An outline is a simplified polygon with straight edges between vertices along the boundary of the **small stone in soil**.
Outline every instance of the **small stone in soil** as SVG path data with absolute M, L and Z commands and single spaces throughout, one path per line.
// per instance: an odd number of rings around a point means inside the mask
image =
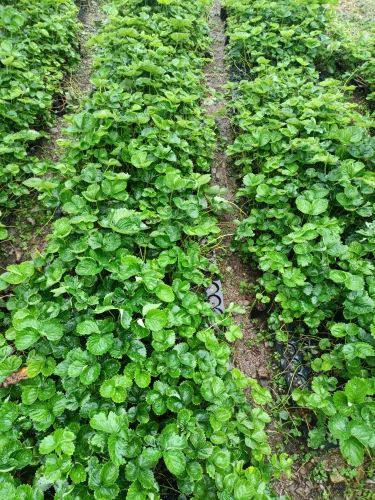
M 257 368 L 257 372 L 258 376 L 260 379 L 264 379 L 268 380 L 270 377 L 269 378 L 269 373 L 266 367 L 262 366 L 258 367 Z
M 262 303 L 258 302 L 256 304 L 256 309 L 261 312 L 265 311 L 266 309 L 266 305 Z
M 333 484 L 337 484 L 341 483 L 346 482 L 346 478 L 341 475 L 337 473 L 334 473 L 330 475 L 330 479 Z
M 363 467 L 359 467 L 358 469 L 357 467 L 357 474 L 355 479 L 357 483 L 358 482 L 361 481 L 365 476 L 365 469 Z
M 305 489 L 300 487 L 300 488 L 295 489 L 298 496 L 297 498 L 305 498 L 305 493 L 306 493 Z

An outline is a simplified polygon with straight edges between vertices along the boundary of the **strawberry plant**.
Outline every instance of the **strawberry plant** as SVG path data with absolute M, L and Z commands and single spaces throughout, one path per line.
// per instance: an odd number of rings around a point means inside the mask
M 330 13 L 321 7 L 321 1 L 306 2 L 288 1 L 284 0 L 280 2 L 260 0 L 226 0 L 225 5 L 228 10 L 229 17 L 230 41 L 228 52 L 231 61 L 235 63 L 235 67 L 244 77 L 250 68 L 254 73 L 264 71 L 264 67 L 269 64 L 273 66 L 286 68 L 292 65 L 308 70 L 308 62 L 315 59 L 320 53 L 327 17 Z
M 73 0 L 42 0 L 37 2 L 4 0 L 0 7 L 0 195 L 0 208 L 9 208 L 14 207 L 19 196 L 27 194 L 29 190 L 23 181 L 32 175 L 41 175 L 49 170 L 49 164 L 28 154 L 32 145 L 39 139 L 46 136 L 45 129 L 52 124 L 52 108 L 54 96 L 58 90 L 63 76 L 77 61 L 77 34 L 78 30 L 77 9 Z M 4 228 L 0 230 L 0 240 L 8 237 Z
M 216 269 L 206 255 L 219 230 L 215 213 L 224 204 L 215 187 L 210 187 L 210 163 L 215 142 L 214 125 L 199 106 L 204 93 L 202 68 L 208 44 L 205 1 L 153 0 L 114 0 L 105 7 L 109 19 L 92 42 L 97 47 L 92 80 L 96 88 L 78 113 L 70 117 L 64 158 L 55 168 L 57 180 L 47 189 L 35 180 L 35 186 L 49 203 L 61 205 L 62 217 L 55 221 L 46 251 L 32 261 L 9 267 L 0 279 L 5 295 L 2 302 L 4 332 L 0 350 L 1 403 L 0 410 L 1 461 L 0 492 L 13 496 L 92 498 L 158 499 L 176 491 L 182 498 L 216 498 L 227 499 L 270 498 L 268 479 L 289 469 L 287 456 L 270 456 L 265 428 L 270 416 L 259 406 L 250 406 L 243 391 L 249 387 L 258 405 L 271 401 L 268 391 L 229 366 L 231 351 L 228 343 L 239 337 L 230 315 L 237 310 L 231 306 L 223 316 L 214 315 L 203 293 Z
M 339 445 L 343 455 L 351 465 L 358 466 L 375 445 L 370 429 L 374 426 L 373 395 L 375 391 L 374 290 L 374 176 L 375 142 L 372 133 L 373 121 L 358 113 L 354 105 L 345 100 L 342 87 L 338 81 L 320 78 L 314 63 L 324 43 L 325 12 L 320 2 L 296 2 L 288 0 L 277 3 L 251 0 L 238 2 L 228 0 L 229 55 L 233 63 L 247 78 L 233 85 L 234 124 L 237 131 L 236 139 L 228 150 L 243 173 L 243 185 L 237 193 L 249 215 L 238 224 L 236 244 L 246 258 L 253 260 L 262 272 L 259 282 L 259 293 L 272 297 L 273 307 L 268 323 L 278 340 L 283 341 L 298 333 L 315 339 L 321 355 L 310 364 L 316 373 L 309 388 L 294 390 L 293 397 L 300 405 L 312 409 L 317 417 L 317 427 L 310 433 L 310 443 L 315 447 L 322 446 L 327 438 Z
M 371 23 L 368 29 L 360 30 L 350 30 L 342 20 L 336 19 L 330 25 L 330 31 L 329 38 L 322 48 L 322 52 L 320 58 L 322 66 L 333 75 L 343 79 L 344 82 L 351 83 L 357 86 L 360 91 L 360 95 L 364 95 L 373 110 L 375 98 L 375 29 Z

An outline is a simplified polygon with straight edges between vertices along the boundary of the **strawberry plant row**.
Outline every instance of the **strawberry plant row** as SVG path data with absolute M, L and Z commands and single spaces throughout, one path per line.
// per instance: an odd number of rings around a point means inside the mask
M 28 188 L 23 182 L 32 175 L 42 175 L 49 170 L 48 162 L 39 160 L 27 153 L 36 140 L 46 136 L 45 129 L 52 124 L 52 108 L 54 95 L 58 91 L 64 72 L 73 67 L 78 58 L 78 43 L 77 36 L 79 25 L 77 18 L 77 8 L 73 0 L 41 0 L 37 2 L 4 0 L 0 7 L 0 211 L 14 207 L 19 197 L 28 193 Z M 4 225 L 0 224 L 0 241 L 8 236 Z
M 336 20 L 330 24 L 330 34 L 323 47 L 321 55 L 322 65 L 327 72 L 340 78 L 345 82 L 355 84 L 359 91 L 359 96 L 364 96 L 368 102 L 370 108 L 373 110 L 375 101 L 375 27 L 371 26 L 367 29 L 351 32 L 342 21 Z
M 273 306 L 267 323 L 279 341 L 286 341 L 294 335 L 315 340 L 320 355 L 310 362 L 315 373 L 310 388 L 294 390 L 293 397 L 298 404 L 316 412 L 317 424 L 310 433 L 310 445 L 317 449 L 328 440 L 339 444 L 342 454 L 351 465 L 359 466 L 375 446 L 373 430 L 375 422 L 373 395 L 375 391 L 375 319 L 374 235 L 375 141 L 371 135 L 372 121 L 356 112 L 356 105 L 346 102 L 341 84 L 333 79 L 321 79 L 314 63 L 324 48 L 326 13 L 321 2 L 226 0 L 228 8 L 229 57 L 234 67 L 247 78 L 232 86 L 234 115 L 233 122 L 238 134 L 228 150 L 243 173 L 243 184 L 238 193 L 243 202 L 248 215 L 238 226 L 236 241 L 244 256 L 255 263 L 262 273 L 258 283 L 258 299 Z
M 251 388 L 254 400 L 261 405 L 270 400 L 270 393 L 236 370 L 228 369 L 231 351 L 228 343 L 242 335 L 230 317 L 235 308 L 229 306 L 225 315 L 217 316 L 205 300 L 204 291 L 216 269 L 205 254 L 219 231 L 214 213 L 224 205 L 218 188 L 210 187 L 210 165 L 215 139 L 213 119 L 208 119 L 199 104 L 204 93 L 202 68 L 208 43 L 207 2 L 170 0 L 113 0 L 106 5 L 108 19 L 93 41 L 97 49 L 92 80 L 96 88 L 82 109 L 70 119 L 65 158 L 57 166 L 62 180 L 54 191 L 41 191 L 41 196 L 59 200 L 64 215 L 55 222 L 46 252 L 34 260 L 10 267 L 0 278 L 0 286 L 8 297 L 2 302 L 4 333 L 0 350 L 0 434 L 1 492 L 13 498 L 42 497 L 155 499 L 168 497 L 173 490 L 183 498 L 237 499 L 269 498 L 268 478 L 289 468 L 287 456 L 271 456 L 264 428 L 270 418 L 261 407 L 250 407 L 242 390 Z

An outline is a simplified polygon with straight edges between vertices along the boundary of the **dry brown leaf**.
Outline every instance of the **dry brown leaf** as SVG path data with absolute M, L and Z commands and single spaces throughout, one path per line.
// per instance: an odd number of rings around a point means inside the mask
M 8 386 L 16 384 L 22 380 L 26 379 L 28 378 L 27 369 L 28 368 L 24 367 L 22 368 L 16 372 L 8 376 L 4 381 L 2 385 L 4 387 L 8 387 Z

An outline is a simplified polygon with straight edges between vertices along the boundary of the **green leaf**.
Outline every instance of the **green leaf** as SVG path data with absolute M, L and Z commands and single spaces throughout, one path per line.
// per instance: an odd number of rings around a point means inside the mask
M 202 467 L 199 462 L 189 462 L 187 465 L 186 469 L 189 476 L 193 481 L 199 481 L 202 479 L 203 475 L 203 471 Z
M 120 315 L 120 322 L 122 327 L 126 330 L 128 330 L 129 329 L 131 324 L 132 318 L 131 314 L 127 311 L 123 309 L 122 309 L 119 311 Z
M 344 390 L 345 394 L 347 397 L 349 402 L 354 403 L 363 403 L 367 395 L 371 393 L 371 384 L 370 380 L 362 379 L 364 378 L 354 377 L 346 383 Z
M 354 437 L 350 437 L 349 439 L 340 440 L 340 449 L 343 456 L 347 461 L 351 465 L 355 467 L 359 466 L 363 463 L 364 455 L 364 448 L 362 444 Z
M 204 380 L 201 387 L 201 392 L 204 399 L 210 402 L 215 402 L 225 397 L 226 392 L 225 391 L 225 384 L 219 377 L 215 376 Z
M 90 335 L 94 333 L 99 334 L 100 334 L 100 330 L 98 325 L 96 321 L 90 320 L 84 320 L 77 325 L 77 333 L 80 335 Z
M 140 150 L 131 155 L 131 160 L 130 160 L 132 164 L 133 165 L 137 168 L 146 168 L 151 165 L 152 161 L 148 160 L 148 155 L 146 151 L 142 151 Z
M 241 329 L 239 325 L 231 325 L 228 330 L 225 331 L 224 335 L 228 342 L 233 342 L 237 340 L 237 339 L 241 339 L 243 336 Z
M 252 483 L 251 482 L 246 480 L 247 479 L 238 478 L 235 483 L 234 486 L 234 500 L 246 500 L 252 498 L 254 498 L 256 492 Z
M 174 430 L 169 430 L 167 426 L 163 431 L 160 437 L 160 445 L 164 451 L 173 450 L 184 450 L 187 446 L 187 441 L 186 437 L 180 435 Z
M 319 215 L 327 210 L 328 206 L 328 200 L 324 198 L 309 199 L 306 197 L 301 195 L 296 198 L 296 204 L 299 211 L 305 214 L 315 216 Z
M 331 326 L 330 331 L 333 336 L 338 338 L 348 336 L 355 336 L 359 334 L 361 330 L 358 326 L 352 323 L 336 323 Z
M 117 481 L 119 474 L 119 470 L 118 466 L 110 462 L 106 462 L 108 463 L 104 464 L 100 473 L 100 480 L 101 484 L 105 486 L 109 486 L 113 485 Z
M 82 384 L 86 385 L 90 385 L 95 382 L 98 378 L 100 374 L 101 368 L 99 364 L 95 362 L 95 364 L 88 366 L 85 367 L 79 377 Z
M 164 310 L 155 309 L 148 311 L 145 317 L 145 326 L 152 331 L 155 332 L 162 330 L 168 323 L 168 313 Z
M 100 273 L 102 269 L 102 268 L 94 259 L 89 257 L 85 257 L 80 260 L 75 269 L 76 273 L 81 276 L 92 276 Z
M 107 415 L 103 412 L 98 413 L 93 416 L 90 420 L 90 425 L 93 429 L 104 432 L 110 434 L 119 432 L 123 423 L 123 419 L 115 414 L 115 413 L 111 411 Z
M 134 481 L 129 487 L 126 496 L 126 500 L 147 500 L 147 493 L 145 493 L 144 489 L 138 481 Z
M 75 464 L 69 472 L 69 475 L 72 481 L 77 484 L 77 483 L 81 483 L 86 481 L 86 477 L 87 475 L 84 466 L 80 464 Z
M 175 297 L 174 293 L 171 287 L 165 284 L 159 284 L 155 290 L 155 293 L 158 298 L 164 302 L 165 302 L 169 303 L 174 301 Z
M 97 356 L 103 355 L 111 349 L 113 345 L 114 340 L 112 334 L 95 334 L 91 335 L 87 341 L 87 348 L 90 353 Z
M 55 341 L 59 340 L 63 337 L 64 333 L 64 330 L 62 325 L 58 320 L 50 319 L 51 320 L 46 320 L 40 323 L 40 333 L 44 336 L 49 340 L 51 341 Z
M 26 350 L 38 341 L 40 337 L 40 334 L 36 331 L 29 329 L 31 330 L 23 330 L 19 332 L 16 333 L 15 345 L 18 351 L 19 350 Z
M 305 284 L 306 276 L 302 273 L 300 269 L 296 268 L 286 268 L 282 273 L 282 278 L 285 285 L 289 287 L 293 287 L 302 286 Z
M 29 279 L 34 273 L 34 265 L 32 261 L 27 261 L 17 264 L 11 265 L 7 267 L 7 272 L 1 275 L 1 279 L 6 282 L 10 284 L 15 285 L 22 283 Z
M 70 234 L 72 230 L 72 226 L 69 219 L 65 217 L 63 217 L 54 222 L 53 226 L 54 230 L 54 234 L 55 236 L 60 238 L 64 238 Z
M 0 427 L 3 432 L 9 431 L 13 427 L 13 423 L 17 418 L 19 413 L 19 409 L 16 404 L 9 402 L 3 402 L 0 406 Z
M 263 405 L 272 402 L 272 396 L 270 392 L 267 388 L 261 386 L 256 380 L 252 379 L 251 378 L 249 382 L 250 384 L 252 397 L 257 404 Z
M 74 442 L 75 438 L 75 434 L 67 429 L 56 429 L 53 433 L 45 437 L 40 443 L 39 450 L 41 454 L 48 454 L 54 451 L 59 455 L 62 454 L 73 455 L 75 448 Z
M 341 439 L 350 437 L 348 425 L 349 421 L 348 418 L 341 415 L 335 415 L 329 420 L 328 427 L 330 432 L 332 436 L 336 439 Z
M 113 114 L 110 109 L 100 109 L 94 112 L 94 116 L 95 118 L 104 119 L 109 118 L 113 118 Z
M 342 352 L 346 360 L 351 361 L 356 358 L 360 358 L 365 359 L 370 357 L 375 356 L 375 351 L 373 347 L 369 343 L 365 342 L 360 342 L 350 342 L 345 344 L 342 348 Z
M 30 405 L 32 404 L 37 400 L 39 391 L 37 386 L 23 386 L 22 389 L 22 400 L 23 404 Z
M 0 223 L 0 241 L 6 240 L 8 238 L 9 234 L 7 230 L 4 225 Z
M 114 231 L 121 234 L 130 235 L 134 235 L 147 228 L 142 222 L 142 214 L 133 210 L 129 210 L 125 208 L 121 208 L 119 209 L 112 209 L 109 213 L 108 217 L 102 220 L 101 223 L 102 226 L 111 228 L 113 232 Z
M 329 274 L 329 278 L 336 283 L 340 284 L 344 284 L 346 288 L 350 290 L 355 291 L 363 290 L 364 286 L 364 280 L 362 276 L 356 275 L 351 274 L 351 273 L 340 270 L 332 270 Z
M 369 425 L 365 423 L 355 422 L 350 426 L 350 431 L 351 435 L 357 439 L 361 444 L 368 448 L 375 448 L 375 436 L 374 429 Z
M 136 339 L 131 341 L 128 349 L 127 354 L 131 360 L 139 362 L 143 362 L 143 361 L 147 356 L 147 351 L 145 346 L 140 340 L 136 340 Z
M 171 450 L 163 453 L 163 457 L 167 468 L 173 475 L 177 476 L 182 476 L 185 471 L 186 465 L 186 459 L 185 455 L 182 451 L 176 450 Z
M 47 436 L 41 441 L 39 448 L 40 453 L 43 454 L 48 454 L 54 451 L 56 445 L 54 435 L 52 434 Z
M 101 384 L 100 391 L 100 395 L 105 398 L 110 398 L 116 403 L 123 403 L 127 398 L 127 390 L 132 384 L 131 380 L 127 376 L 123 375 L 115 375 L 110 379 L 106 380 Z
M 135 381 L 139 388 L 145 388 L 149 386 L 151 382 L 151 377 L 150 373 L 146 371 L 142 371 L 138 368 L 135 373 Z
M 232 412 L 230 408 L 223 407 L 219 407 L 214 410 L 214 415 L 215 419 L 221 422 L 225 422 L 231 419 L 232 413 Z
M 119 466 L 125 463 L 126 461 L 125 457 L 127 457 L 128 443 L 126 441 L 115 434 L 111 434 L 108 439 L 108 449 L 110 457 L 112 461 L 115 465 Z
M 217 468 L 222 469 L 224 470 L 228 468 L 231 462 L 231 460 L 230 453 L 226 450 L 220 450 L 219 448 L 215 448 L 211 458 L 211 461 L 214 463 Z
M 308 446 L 314 449 L 317 449 L 321 447 L 325 443 L 327 438 L 325 428 L 319 427 L 315 427 L 317 428 L 314 428 L 309 431 L 308 440 Z
M 54 371 L 56 364 L 55 360 L 51 357 L 46 357 L 42 355 L 36 353 L 33 351 L 28 355 L 27 366 L 27 371 L 29 378 L 35 377 L 40 373 L 47 377 L 51 375 Z
M 132 255 L 122 256 L 118 272 L 118 276 L 123 280 L 127 280 L 131 277 L 141 274 L 141 265 L 143 264 L 142 260 L 135 256 Z

